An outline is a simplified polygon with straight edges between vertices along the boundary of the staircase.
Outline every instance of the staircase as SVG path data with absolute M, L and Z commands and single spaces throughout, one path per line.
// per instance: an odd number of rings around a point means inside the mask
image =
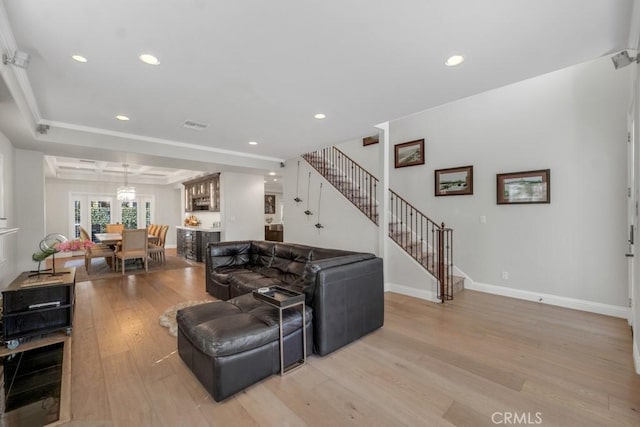
M 335 147 L 330 147 L 302 155 L 303 158 L 313 167 L 366 216 L 378 226 L 378 217 L 376 193 L 379 180 Z
M 390 189 L 390 212 L 389 237 L 426 270 L 438 280 L 438 297 L 442 302 L 453 299 L 453 294 L 464 288 L 464 278 L 453 274 L 453 229 L 445 227 L 444 223 L 438 225 L 396 193 Z M 314 152 L 303 154 L 302 157 L 368 218 L 378 226 L 379 222 L 377 195 L 378 180 L 358 164 L 335 147 L 329 147 Z

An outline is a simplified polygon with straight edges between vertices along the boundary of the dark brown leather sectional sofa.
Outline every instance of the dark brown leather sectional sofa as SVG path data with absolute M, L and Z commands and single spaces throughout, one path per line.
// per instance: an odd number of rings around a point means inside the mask
M 335 250 L 285 243 L 253 241 L 210 243 L 206 256 L 206 290 L 212 295 L 225 301 L 215 302 L 187 308 L 178 312 L 178 348 L 180 356 L 217 402 L 280 370 L 279 342 L 279 315 L 277 309 L 253 298 L 252 291 L 258 288 L 276 285 L 304 293 L 306 306 L 307 353 L 313 353 L 323 356 L 382 326 L 384 319 L 384 296 L 382 260 L 371 254 Z M 302 316 L 300 311 L 291 309 L 284 312 L 283 329 L 285 348 L 284 359 L 285 365 L 302 358 Z

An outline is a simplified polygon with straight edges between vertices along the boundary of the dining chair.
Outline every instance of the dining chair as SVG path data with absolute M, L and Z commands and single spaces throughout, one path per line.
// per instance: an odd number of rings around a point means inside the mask
M 122 233 L 122 245 L 117 248 L 115 255 L 120 261 L 123 276 L 125 273 L 126 260 L 131 259 L 142 259 L 144 264 L 145 269 L 148 273 L 148 257 L 149 253 L 148 244 L 148 230 L 146 229 L 125 229 Z M 118 264 L 116 264 L 116 272 L 118 268 Z
M 122 234 L 122 233 L 124 229 L 124 224 L 106 224 L 106 233 L 118 233 Z
M 166 264 L 165 248 L 166 238 L 167 233 L 170 225 L 164 225 L 160 226 L 160 230 L 158 235 L 158 239 L 157 243 L 149 243 L 149 253 L 150 257 L 156 261 Z
M 115 253 L 113 249 L 106 245 L 100 244 L 96 244 L 90 247 L 86 247 L 84 250 L 85 264 L 85 268 L 88 274 L 90 274 L 91 259 L 96 258 L 105 258 L 108 264 L 110 259 L 110 266 L 112 270 L 115 263 Z M 91 241 L 89 234 L 84 228 L 80 226 L 80 240 L 84 242 L 85 241 Z
M 158 235 L 158 228 L 159 226 L 155 224 L 151 224 L 148 228 L 149 232 L 148 230 L 149 235 L 156 236 Z

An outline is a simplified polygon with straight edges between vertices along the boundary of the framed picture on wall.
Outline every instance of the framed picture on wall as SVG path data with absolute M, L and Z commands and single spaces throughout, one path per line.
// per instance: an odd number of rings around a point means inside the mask
M 425 163 L 424 148 L 424 138 L 419 140 L 417 140 L 395 145 L 395 168 L 407 167 L 408 166 L 420 165 Z
M 459 167 L 435 170 L 435 196 L 469 195 L 473 195 L 473 166 L 465 166 L 463 167 Z
M 497 174 L 497 204 L 521 204 L 550 203 L 550 169 L 540 170 Z
M 276 196 L 273 194 L 265 194 L 264 197 L 264 213 L 267 214 L 275 214 L 276 212 Z
M 373 135 L 375 136 L 371 136 L 363 138 L 363 146 L 366 146 L 376 144 L 379 142 L 379 136 L 377 135 Z

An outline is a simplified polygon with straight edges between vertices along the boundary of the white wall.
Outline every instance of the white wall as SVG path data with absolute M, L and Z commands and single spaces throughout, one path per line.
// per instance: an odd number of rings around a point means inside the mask
M 378 241 L 377 226 L 370 220 L 309 165 L 306 161 L 302 160 L 300 164 L 300 192 L 299 197 L 304 201 L 298 204 L 294 200 L 296 193 L 297 158 L 286 162 L 286 167 L 282 170 L 283 176 L 283 193 L 285 217 L 284 234 L 284 241 L 314 246 L 372 253 L 377 253 Z M 320 183 L 323 183 L 322 198 L 322 203 L 320 211 L 320 223 L 325 227 L 319 230 L 315 226 L 318 222 L 318 199 Z M 307 197 L 308 171 L 312 171 L 310 197 Z M 304 214 L 308 206 L 313 215 L 308 216 Z
M 3 158 L 3 167 L 2 176 L 0 176 L 0 186 L 3 186 L 4 192 L 3 203 L 4 211 L 0 212 L 0 216 L 4 216 L 7 218 L 8 228 L 18 227 L 15 212 L 16 203 L 15 196 L 15 150 L 13 146 L 6 136 L 0 132 L 0 153 Z M 15 233 L 10 235 L 0 236 L 0 275 L 0 290 L 4 289 L 17 275 L 19 271 L 16 269 L 17 251 L 17 242 L 20 234 Z
M 14 170 L 16 183 L 15 212 L 16 217 L 15 224 L 19 227 L 17 249 L 17 272 L 35 269 L 37 265 L 32 259 L 32 254 L 38 250 L 40 241 L 45 237 L 45 197 L 44 154 L 39 152 L 15 149 L 15 166 Z
M 46 203 L 47 207 L 46 228 L 47 233 L 58 232 L 68 236 L 72 232 L 70 225 L 71 218 L 69 198 L 71 193 L 106 194 L 115 197 L 119 184 L 114 182 L 105 182 L 70 180 L 65 180 L 54 178 L 46 178 Z M 168 185 L 167 186 L 135 184 L 136 194 L 154 196 L 155 208 L 152 223 L 170 225 L 166 245 L 171 247 L 176 245 L 176 231 L 175 226 L 183 224 L 182 207 L 179 188 Z
M 631 65 L 636 69 L 633 72 L 633 91 L 634 99 L 630 114 L 632 128 L 630 130 L 633 137 L 634 151 L 633 166 L 634 170 L 633 183 L 635 187 L 635 193 L 632 200 L 637 204 L 640 197 L 640 67 Z M 629 260 L 631 265 L 633 283 L 631 283 L 631 296 L 632 300 L 630 322 L 634 331 L 640 331 L 640 256 L 637 249 L 638 237 L 632 250 L 635 256 Z M 635 332 L 633 340 L 633 350 L 635 370 L 640 375 L 640 334 Z M 633 217 L 636 231 L 639 223 L 638 212 L 632 210 L 631 216 L 636 215 Z
M 628 69 L 614 70 L 608 57 L 599 59 L 465 99 L 391 122 L 391 144 L 424 138 L 426 142 L 426 165 L 391 170 L 390 186 L 436 221 L 443 221 L 455 229 L 455 263 L 476 282 L 618 306 L 627 306 L 626 240 L 626 119 L 630 90 L 630 73 Z M 510 206 L 496 205 L 496 173 L 520 171 L 551 168 L 551 204 Z M 434 197 L 434 169 L 474 165 L 474 196 Z M 480 215 L 487 216 L 486 224 L 480 224 Z M 506 271 L 510 276 L 504 281 L 500 275 Z
M 226 241 L 239 240 L 264 240 L 264 176 L 229 172 L 222 172 L 221 177 L 221 208 L 222 230 L 222 239 Z
M 336 145 L 337 148 L 362 167 L 378 179 L 380 179 L 379 169 L 379 144 L 375 144 L 366 146 L 363 147 L 362 138 L 346 141 Z M 372 135 L 376 133 L 373 131 Z

